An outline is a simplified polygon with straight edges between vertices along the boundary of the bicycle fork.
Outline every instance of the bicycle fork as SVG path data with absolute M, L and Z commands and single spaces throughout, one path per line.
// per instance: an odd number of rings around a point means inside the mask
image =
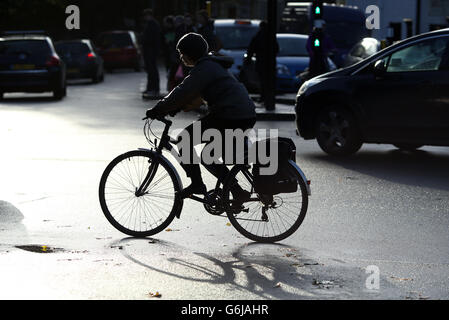
M 156 162 L 152 162 L 150 166 L 147 174 L 139 188 L 136 188 L 135 195 L 137 197 L 139 197 L 145 195 L 148 187 L 149 185 L 152 181 L 153 180 L 158 168 L 159 164 Z

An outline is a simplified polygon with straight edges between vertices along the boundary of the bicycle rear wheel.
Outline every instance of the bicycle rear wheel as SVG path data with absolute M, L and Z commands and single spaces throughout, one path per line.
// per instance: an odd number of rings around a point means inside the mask
M 131 151 L 116 158 L 106 168 L 100 180 L 99 195 L 101 207 L 106 218 L 117 230 L 134 237 L 144 237 L 153 235 L 165 229 L 180 211 L 182 207 L 182 201 L 175 196 L 177 192 L 181 190 L 173 168 L 161 158 L 148 151 Z M 135 194 L 147 177 L 149 170 L 156 170 L 143 194 L 139 196 Z
M 228 218 L 237 231 L 246 237 L 254 241 L 268 243 L 278 242 L 285 239 L 294 233 L 302 223 L 305 217 L 308 206 L 308 193 L 306 185 L 299 173 L 289 164 L 289 170 L 296 181 L 298 187 L 296 193 L 288 193 L 273 195 L 262 195 L 255 193 L 253 185 L 253 177 L 249 168 L 241 166 L 237 166 L 232 169 L 227 180 L 226 186 L 224 188 L 224 201 Z M 244 203 L 242 208 L 235 208 L 232 206 L 234 202 L 230 191 L 231 181 L 237 181 L 242 188 L 251 193 L 251 200 Z

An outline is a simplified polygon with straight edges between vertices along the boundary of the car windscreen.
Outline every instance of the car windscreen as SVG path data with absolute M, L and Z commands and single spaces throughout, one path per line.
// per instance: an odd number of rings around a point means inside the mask
M 59 43 L 54 46 L 56 50 L 59 55 L 64 56 L 68 54 L 75 56 L 82 56 L 87 54 L 91 51 L 88 45 L 84 43 L 80 42 L 72 42 L 70 43 Z
M 255 25 L 247 26 L 242 26 L 234 25 L 232 26 L 216 26 L 216 33 L 223 46 L 224 49 L 233 50 L 241 49 L 245 50 L 248 48 L 251 41 L 258 31 L 259 27 Z
M 286 38 L 282 37 L 277 39 L 278 45 L 279 45 L 279 49 L 278 56 L 308 56 L 308 53 L 306 48 L 307 40 L 306 38 Z
M 101 34 L 98 40 L 98 44 L 100 47 L 107 48 L 122 48 L 126 47 L 131 46 L 133 45 L 131 37 L 128 33 L 113 33 L 109 34 Z

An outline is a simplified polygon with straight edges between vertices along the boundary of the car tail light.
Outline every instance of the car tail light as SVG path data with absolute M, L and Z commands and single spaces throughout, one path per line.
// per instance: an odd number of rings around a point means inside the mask
M 46 66 L 48 67 L 59 66 L 60 64 L 60 60 L 58 56 L 54 55 L 52 55 L 46 62 Z
M 252 24 L 251 21 L 245 20 L 237 20 L 236 19 L 235 24 L 242 25 L 250 25 Z
M 87 54 L 87 58 L 90 59 L 94 59 L 96 57 L 94 53 L 91 52 Z

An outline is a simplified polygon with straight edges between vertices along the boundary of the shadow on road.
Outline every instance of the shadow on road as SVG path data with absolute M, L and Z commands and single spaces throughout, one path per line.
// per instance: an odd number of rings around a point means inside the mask
M 319 161 L 334 164 L 350 170 L 396 183 L 445 190 L 449 190 L 449 154 L 436 154 L 429 151 L 419 150 L 412 152 L 406 152 L 398 150 L 385 151 L 362 151 L 352 156 L 343 158 L 330 156 L 321 154 L 305 155 L 303 156 L 313 161 Z
M 237 248 L 229 255 L 218 254 L 213 256 L 209 254 L 194 252 L 182 246 L 166 241 L 150 239 L 125 238 L 114 243 L 111 247 L 119 246 L 123 255 L 131 261 L 150 270 L 181 280 L 197 282 L 215 286 L 216 293 L 211 299 L 224 296 L 231 297 L 226 299 L 237 299 L 243 296 L 254 295 L 262 299 L 282 299 L 286 300 L 307 299 L 359 299 L 364 296 L 375 299 L 372 292 L 368 294 L 364 288 L 366 275 L 364 270 L 343 265 L 338 267 L 334 266 L 328 266 L 303 256 L 300 249 L 278 244 L 260 244 L 256 243 L 246 244 Z M 142 250 L 141 246 L 150 243 L 147 250 Z M 186 292 L 186 299 L 195 299 L 196 297 L 188 297 Z M 133 250 L 134 246 L 139 246 L 139 250 Z
M 10 243 L 27 241 L 27 231 L 25 226 L 22 222 L 24 217 L 20 210 L 10 203 L 5 201 L 0 200 L 0 250 L 3 245 L 8 247 Z M 10 250 L 10 248 L 7 249 Z

